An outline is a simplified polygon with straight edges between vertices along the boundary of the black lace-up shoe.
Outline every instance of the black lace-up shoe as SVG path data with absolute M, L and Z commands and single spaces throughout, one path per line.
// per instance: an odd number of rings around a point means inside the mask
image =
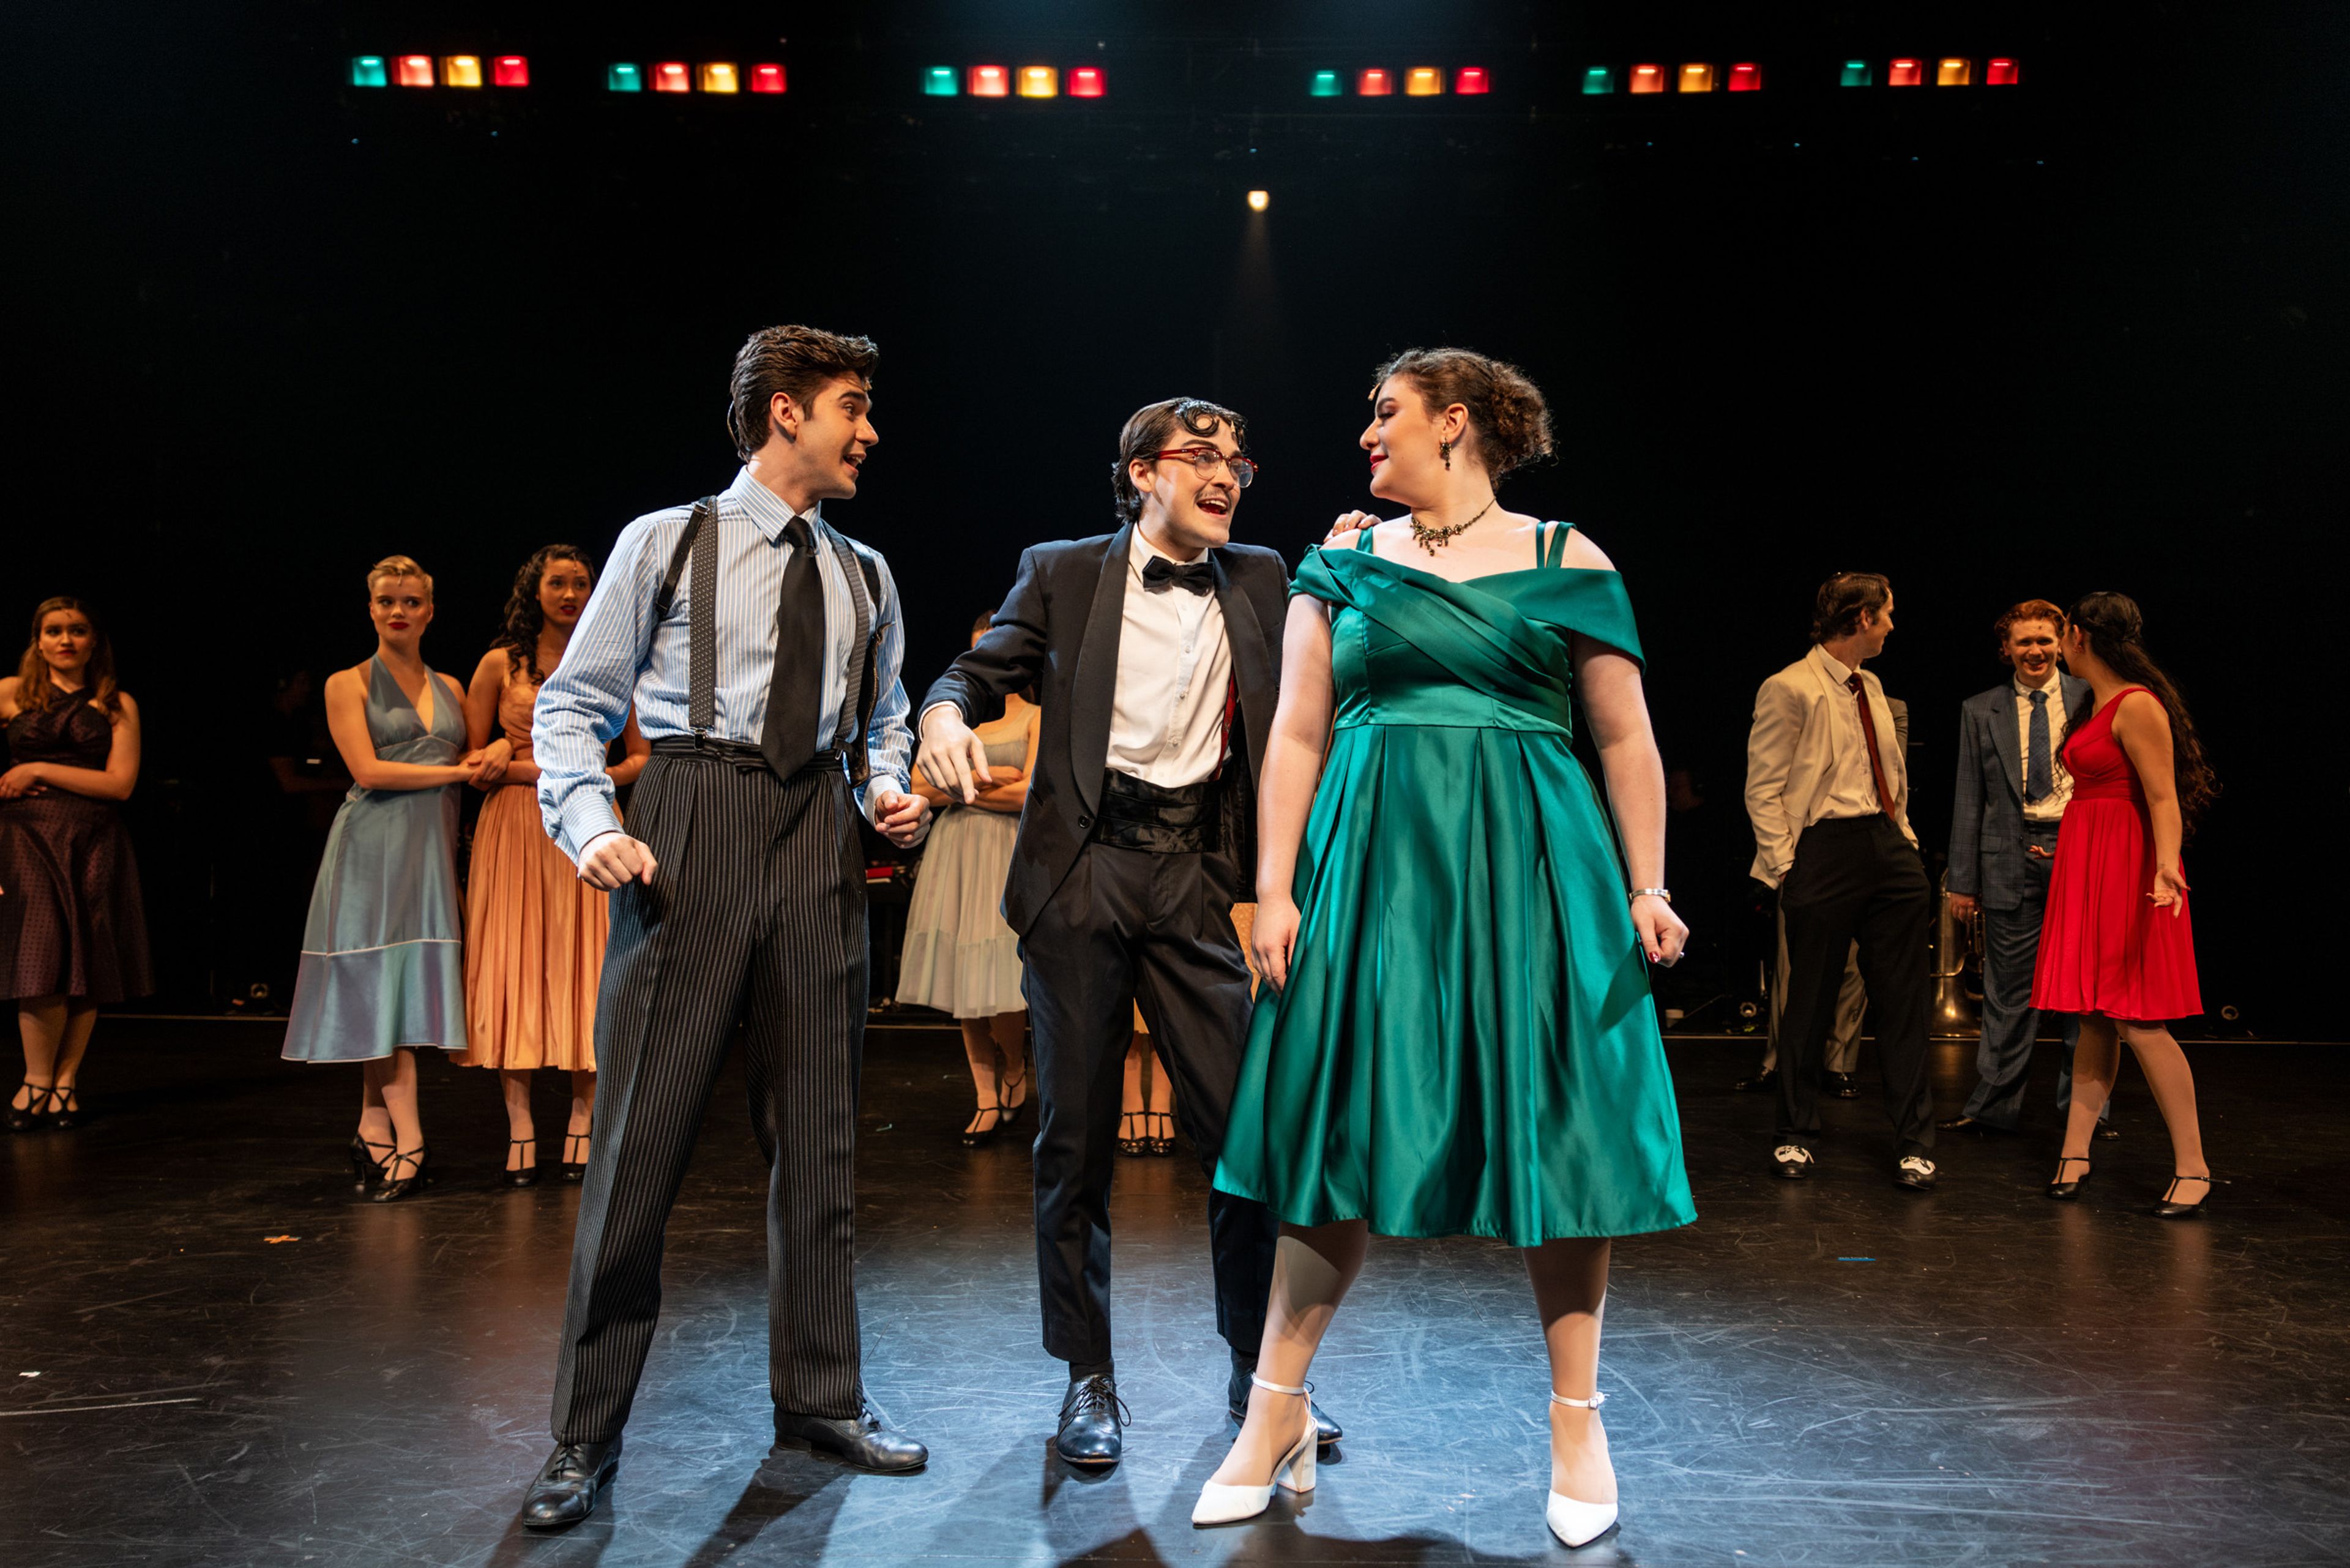
M 1114 1377 L 1104 1373 L 1072 1380 L 1065 1397 L 1055 1442 L 1055 1450 L 1067 1464 L 1087 1468 L 1100 1468 L 1116 1464 L 1122 1455 L 1122 1423 L 1129 1415 L 1118 1395 Z
M 559 1531 L 577 1525 L 591 1515 L 602 1492 L 615 1478 L 622 1442 L 616 1438 L 605 1443 L 558 1444 L 533 1483 L 520 1514 L 522 1525 L 535 1531 Z

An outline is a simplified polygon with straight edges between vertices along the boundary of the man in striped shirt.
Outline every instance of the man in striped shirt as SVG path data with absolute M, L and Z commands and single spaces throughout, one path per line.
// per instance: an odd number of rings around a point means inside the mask
M 926 832 L 930 807 L 906 789 L 910 751 L 899 594 L 883 559 L 824 522 L 821 503 L 852 497 L 871 448 L 872 343 L 798 326 L 754 333 L 734 361 L 729 421 L 743 468 L 722 494 L 639 518 L 624 531 L 564 659 L 541 689 L 533 723 L 543 822 L 587 882 L 613 892 L 610 935 L 595 1023 L 599 1092 L 557 1366 L 551 1457 L 532 1486 L 521 1517 L 533 1529 L 562 1529 L 587 1518 L 617 1469 L 621 1437 L 658 1318 L 662 1239 L 708 1097 L 738 1021 L 743 1028 L 754 1123 L 769 1160 L 770 1376 L 778 1439 L 825 1449 L 872 1471 L 909 1471 L 927 1461 L 923 1445 L 885 1428 L 863 1395 L 852 1265 L 856 1080 L 868 994 L 862 852 L 853 813 L 902 846 Z M 603 758 L 631 705 L 654 749 L 621 826 Z

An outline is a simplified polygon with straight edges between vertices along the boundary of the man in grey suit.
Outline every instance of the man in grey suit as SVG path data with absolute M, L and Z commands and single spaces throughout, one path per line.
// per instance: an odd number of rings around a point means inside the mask
M 2058 757 L 2065 735 L 2092 715 L 2089 683 L 2059 670 L 2056 650 L 2065 617 L 2045 599 L 2027 599 L 2010 608 L 1993 624 L 2001 658 L 2012 677 L 1962 704 L 1946 887 L 1955 916 L 1981 919 L 1983 942 L 1981 1032 L 1978 1057 L 1979 1082 L 1960 1116 L 1939 1124 L 1943 1129 L 1970 1132 L 2016 1130 L 2040 1018 L 2031 1001 L 2040 932 L 2058 830 L 2073 786 Z M 2069 1064 L 2079 1021 L 2068 1014 L 2063 1026 L 2066 1067 L 2060 1072 L 2057 1104 L 2060 1113 L 2069 1103 Z

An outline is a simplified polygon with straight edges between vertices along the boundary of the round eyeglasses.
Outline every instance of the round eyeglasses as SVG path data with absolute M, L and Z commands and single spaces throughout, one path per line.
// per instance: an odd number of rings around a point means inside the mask
M 1244 456 L 1228 455 L 1217 449 L 1209 447 L 1162 450 L 1152 454 L 1155 459 L 1187 461 L 1204 480 L 1211 476 L 1219 466 L 1228 466 L 1237 488 L 1245 489 L 1252 485 L 1259 469 L 1259 463 Z

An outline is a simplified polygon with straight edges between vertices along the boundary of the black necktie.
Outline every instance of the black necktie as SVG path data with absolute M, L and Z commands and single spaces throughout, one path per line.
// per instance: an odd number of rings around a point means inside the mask
M 1160 556 L 1153 556 L 1146 563 L 1143 573 L 1146 590 L 1152 593 L 1165 592 L 1170 587 L 1179 587 L 1191 593 L 1205 595 L 1212 591 L 1214 585 L 1212 566 L 1205 557 L 1187 564 L 1179 565 Z
M 2032 710 L 2029 721 L 2026 767 L 2025 799 L 2027 803 L 2037 803 L 2054 793 L 2050 728 L 2046 707 L 2049 694 L 2043 690 L 2033 690 L 2028 698 Z
M 759 747 L 777 778 L 790 777 L 815 754 L 825 664 L 826 607 L 811 532 L 806 520 L 795 515 L 784 531 L 794 552 L 785 569 L 777 609 L 773 675 Z

